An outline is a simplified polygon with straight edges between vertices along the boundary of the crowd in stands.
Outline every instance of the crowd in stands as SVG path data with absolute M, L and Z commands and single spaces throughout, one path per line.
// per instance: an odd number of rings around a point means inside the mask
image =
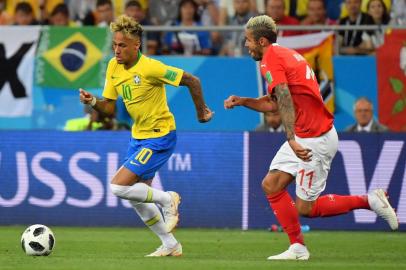
M 280 25 L 371 25 L 406 24 L 406 0 L 114 0 L 13 0 L 0 0 L 0 25 L 36 25 L 79 26 L 84 25 L 107 26 L 113 21 L 115 17 L 123 13 L 133 17 L 143 25 L 205 26 L 244 25 L 250 17 L 260 14 L 266 14 L 270 16 Z M 168 32 L 164 33 L 152 32 L 147 32 L 147 54 L 220 55 L 235 56 L 244 55 L 248 53 L 244 45 L 244 33 L 240 31 L 225 33 L 200 31 L 190 32 Z M 339 32 L 340 54 L 370 54 L 383 43 L 384 30 L 369 31 L 350 30 Z M 318 31 L 291 31 L 279 31 L 279 36 L 290 36 L 310 33 Z

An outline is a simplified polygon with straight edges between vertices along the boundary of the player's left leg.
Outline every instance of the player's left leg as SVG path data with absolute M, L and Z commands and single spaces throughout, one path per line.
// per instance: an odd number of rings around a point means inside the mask
M 344 214 L 357 209 L 366 209 L 374 211 L 379 216 L 386 220 L 392 230 L 398 229 L 399 223 L 395 212 L 388 200 L 385 192 L 381 189 L 375 189 L 367 195 L 344 195 L 330 194 L 321 196 L 314 201 L 305 201 L 299 198 L 296 199 L 296 205 L 300 215 L 312 218 L 317 217 L 329 217 Z
M 285 187 L 293 180 L 293 176 L 285 172 L 273 170 L 269 172 L 263 181 L 263 188 L 267 196 L 266 196 L 275 215 L 279 223 L 282 227 L 284 231 L 289 237 L 290 245 L 288 249 L 280 254 L 268 257 L 268 260 L 309 260 L 310 254 L 305 246 L 300 224 L 299 215 L 294 202 Z
M 300 215 L 312 218 L 317 217 L 327 217 L 345 214 L 353 210 L 358 209 L 370 209 L 368 202 L 367 195 L 346 195 L 328 194 L 319 197 L 314 201 L 305 201 L 298 197 L 296 199 L 296 206 Z

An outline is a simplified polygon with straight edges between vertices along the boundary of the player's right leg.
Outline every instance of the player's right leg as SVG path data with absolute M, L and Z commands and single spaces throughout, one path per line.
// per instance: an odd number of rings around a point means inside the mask
M 281 147 L 272 161 L 269 172 L 263 180 L 262 185 L 264 191 L 278 221 L 289 238 L 290 244 L 289 249 L 282 253 L 277 255 L 268 257 L 268 260 L 308 260 L 310 255 L 304 243 L 303 235 L 300 228 L 299 214 L 296 208 L 295 203 L 285 188 L 294 180 L 294 177 L 297 173 L 297 169 L 299 161 L 286 141 Z
M 283 171 L 274 170 L 269 172 L 262 182 L 263 189 L 277 219 L 284 231 L 289 236 L 290 245 L 289 249 L 280 254 L 268 257 L 268 260 L 308 260 L 310 255 L 304 243 L 304 241 L 299 220 L 299 216 L 293 200 L 286 190 L 286 186 L 293 181 L 293 176 Z
M 167 231 L 170 232 L 174 229 L 177 224 L 179 219 L 178 208 L 180 201 L 180 196 L 175 192 L 165 192 L 151 187 L 143 182 L 146 181 L 125 167 L 123 165 L 116 174 L 111 182 L 110 187 L 114 195 L 124 199 L 139 203 L 157 203 L 162 207 L 165 219 L 165 223 L 167 224 Z

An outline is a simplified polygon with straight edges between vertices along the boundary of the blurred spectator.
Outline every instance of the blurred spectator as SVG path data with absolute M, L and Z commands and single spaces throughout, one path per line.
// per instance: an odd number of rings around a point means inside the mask
M 344 2 L 344 0 L 326 0 L 325 3 L 327 13 L 327 17 L 333 20 L 337 20 L 340 18 L 342 2 Z
M 48 17 L 48 16 L 54 8 L 57 5 L 64 2 L 63 0 L 4 0 L 7 14 L 8 14 L 13 17 L 15 14 L 15 9 L 18 4 L 22 2 L 25 2 L 30 4 L 32 8 L 33 12 L 33 15 L 36 21 L 40 23 L 44 22 Z
M 82 23 L 87 15 L 91 13 L 96 7 L 96 0 L 85 0 L 87 1 L 79 0 L 64 0 L 67 5 L 69 9 L 70 18 L 78 24 L 82 24 Z
M 107 26 L 111 25 L 110 24 L 114 19 L 114 10 L 113 5 L 111 0 L 97 0 L 96 5 L 96 10 L 87 14 L 83 22 L 84 25 L 95 25 L 103 27 Z
M 373 104 L 369 99 L 365 97 L 361 97 L 355 102 L 354 107 L 354 114 L 356 123 L 346 128 L 346 132 L 384 132 L 388 131 L 388 128 L 373 119 Z
M 326 9 L 325 7 L 324 0 L 310 0 L 308 1 L 307 10 L 307 15 L 301 22 L 302 25 L 332 25 L 336 22 L 326 17 Z M 313 33 L 318 32 L 320 31 L 304 31 L 304 33 Z
M 379 26 L 388 24 L 390 20 L 390 17 L 385 4 L 382 0 L 370 0 L 367 6 L 367 10 L 368 14 L 372 17 L 374 24 Z M 383 28 L 378 30 L 374 31 L 370 34 L 364 32 L 362 37 L 363 41 L 361 47 L 372 52 L 377 48 L 383 44 L 384 40 L 384 33 L 385 35 Z
M 193 32 L 189 31 L 187 32 L 183 31 L 181 32 L 169 32 L 165 35 L 164 42 L 164 47 L 163 51 L 166 53 L 190 55 L 207 55 L 211 54 L 211 47 L 210 36 L 209 32 L 203 31 Z M 192 0 L 182 0 L 179 5 L 179 10 L 178 19 L 171 25 L 182 26 L 202 26 L 198 12 L 198 7 L 196 3 Z
M 16 6 L 14 14 L 14 24 L 17 25 L 37 25 L 38 21 L 35 19 L 32 6 L 29 3 L 25 2 L 21 2 L 16 5 Z
M 371 51 L 360 46 L 363 40 L 362 37 L 366 35 L 371 35 L 372 33 L 370 31 L 354 30 L 339 31 L 340 47 L 340 54 L 365 54 Z M 361 0 L 345 0 L 345 4 L 348 11 L 348 16 L 340 19 L 339 24 L 342 25 L 351 25 L 355 26 L 364 25 L 369 25 L 373 24 L 373 20 L 368 14 L 361 12 Z
M 340 18 L 344 18 L 344 17 L 348 16 L 348 12 L 345 4 L 342 4 L 340 10 Z M 361 0 L 361 11 L 366 13 L 368 12 L 368 8 L 367 8 L 369 0 Z M 391 10 L 392 2 L 392 0 L 383 0 L 384 3 L 388 10 L 389 11 Z
M 6 0 L 0 0 L 0 25 L 4 25 L 11 24 L 12 22 L 12 17 L 7 13 L 5 5 L 6 4 Z
M 300 25 L 299 21 L 295 18 L 290 16 L 285 15 L 285 5 L 284 0 L 266 0 L 265 4 L 267 5 L 265 7 L 266 11 L 266 15 L 272 17 L 278 26 L 283 25 Z M 287 31 L 279 30 L 278 32 L 278 36 L 286 36 L 299 35 L 303 33 L 300 31 L 292 31 L 294 30 Z
M 141 5 L 137 0 L 131 0 L 126 3 L 125 8 L 125 14 L 128 16 L 133 18 L 143 26 L 147 26 L 152 24 L 151 23 L 146 17 L 146 14 Z M 146 54 L 149 55 L 154 55 L 158 54 L 158 52 L 160 45 L 160 33 L 158 32 L 147 32 L 146 35 L 147 41 L 147 45 L 146 43 L 147 50 Z
M 382 1 L 384 0 L 369 0 L 367 7 L 367 13 L 372 17 L 374 24 L 379 25 L 385 24 L 385 25 L 389 23 L 390 19 L 389 13 L 386 4 Z
M 89 106 L 85 105 L 84 110 L 85 116 L 83 117 L 70 119 L 66 121 L 64 128 L 65 131 L 81 131 L 92 130 L 96 130 L 102 127 L 103 125 L 100 121 L 100 116 L 98 112 Z
M 201 21 L 203 25 L 208 26 L 218 25 L 219 15 L 219 11 L 218 0 L 196 0 L 195 2 L 197 3 L 198 7 L 198 12 L 201 18 Z
M 202 26 L 214 26 L 218 25 L 219 21 L 219 0 L 198 0 L 194 1 L 198 4 L 198 12 L 201 18 Z M 222 37 L 220 32 L 212 31 L 210 33 L 211 38 L 212 50 L 212 54 L 217 55 L 221 49 L 222 43 Z
M 115 117 L 107 116 L 94 110 L 91 106 L 85 105 L 84 110 L 85 116 L 78 118 L 70 119 L 66 121 L 64 128 L 65 131 L 79 131 L 112 130 L 130 130 L 130 126 L 124 123 L 121 123 L 116 120 Z
M 284 132 L 284 129 L 279 111 L 271 111 L 264 113 L 264 123 L 261 124 L 256 127 L 255 131 L 274 132 Z
M 93 12 L 96 8 L 96 4 L 97 0 L 65 0 L 65 2 L 69 8 L 70 15 L 72 20 L 74 20 L 77 24 L 81 24 L 84 19 L 89 13 L 89 12 Z M 126 4 L 129 0 L 112 0 L 113 6 L 113 17 L 116 17 L 124 13 Z M 148 8 L 148 0 L 138 0 L 144 12 L 146 12 Z M 91 23 L 90 21 L 86 23 Z
M 179 12 L 179 8 L 180 0 L 149 0 L 149 5 L 148 11 L 149 17 L 152 23 L 156 25 L 167 25 L 176 20 L 177 16 Z
M 307 9 L 308 1 L 310 0 L 284 0 L 285 8 L 285 15 L 288 15 L 300 19 L 298 20 L 305 18 L 307 14 Z
M 219 25 L 226 25 L 229 18 L 234 16 L 235 15 L 235 11 L 234 7 L 235 5 L 233 0 L 219 0 Z M 249 0 L 250 2 L 250 11 L 255 14 L 262 13 L 266 12 L 265 11 L 265 5 L 264 0 Z
M 234 31 L 225 36 L 225 40 L 224 45 L 221 52 L 222 55 L 237 56 L 245 55 L 249 55 L 248 50 L 245 46 L 245 33 L 242 31 Z M 257 15 L 251 11 L 250 4 L 250 0 L 234 0 L 234 5 L 235 15 L 229 18 L 228 25 L 244 26 L 248 21 L 252 17 Z
M 406 0 L 393 0 L 392 12 L 391 17 L 392 19 L 391 24 L 404 25 L 406 25 Z
M 68 26 L 72 25 L 70 22 L 69 10 L 67 6 L 68 5 L 61 3 L 63 4 L 58 4 L 53 10 L 50 15 L 49 20 L 49 24 L 55 26 Z

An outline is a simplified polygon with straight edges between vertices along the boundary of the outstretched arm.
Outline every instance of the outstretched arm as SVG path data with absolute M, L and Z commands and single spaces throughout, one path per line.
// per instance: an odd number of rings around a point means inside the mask
M 80 95 L 80 100 L 83 104 L 87 104 L 92 106 L 95 110 L 104 114 L 110 116 L 114 115 L 115 111 L 115 109 L 116 101 L 114 100 L 104 98 L 103 100 L 96 99 L 92 94 L 82 89 L 79 89 Z
M 263 96 L 258 98 L 253 98 L 241 97 L 233 95 L 224 101 L 224 105 L 225 109 L 232 109 L 236 106 L 243 106 L 256 111 L 260 112 L 277 111 L 278 109 L 277 103 L 275 101 L 270 95 Z
M 305 161 L 311 160 L 311 149 L 306 149 L 299 144 L 295 140 L 294 123 L 295 125 L 295 110 L 290 92 L 287 83 L 282 83 L 274 87 L 274 91 L 277 99 L 277 102 L 281 117 L 285 130 L 288 142 L 294 152 L 295 152 L 296 156 Z
M 203 123 L 206 122 L 210 121 L 213 115 L 213 112 L 209 109 L 205 103 L 203 95 L 202 90 L 201 84 L 199 78 L 196 77 L 189 73 L 185 72 L 184 73 L 180 82 L 180 85 L 188 87 L 190 93 L 196 108 L 197 115 L 199 122 Z

